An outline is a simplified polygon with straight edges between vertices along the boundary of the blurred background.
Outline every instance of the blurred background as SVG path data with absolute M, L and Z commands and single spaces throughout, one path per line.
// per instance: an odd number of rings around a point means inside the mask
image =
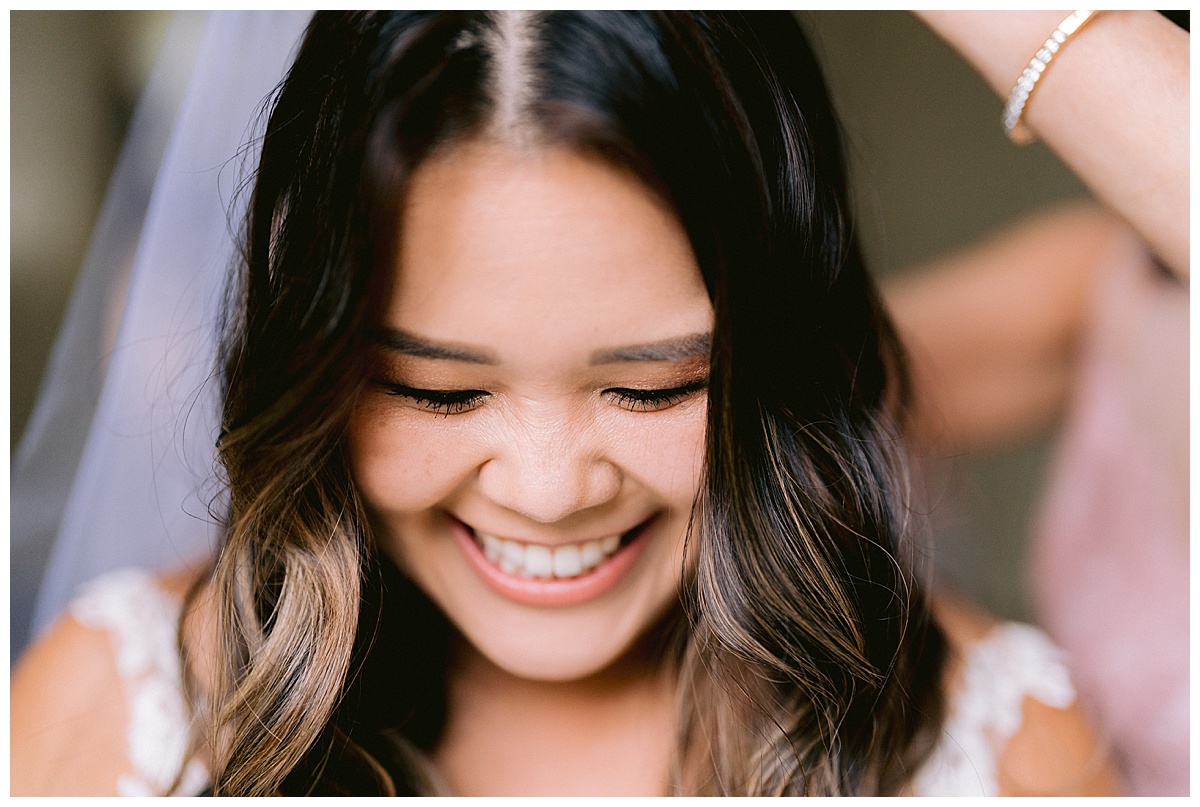
M 859 229 L 869 263 L 880 276 L 906 271 L 1030 212 L 1086 193 L 1067 170 L 1040 144 L 1018 149 L 1007 141 L 1000 126 L 1001 101 L 952 51 L 909 15 L 897 12 L 811 12 L 799 14 L 821 58 L 847 132 Z M 162 43 L 171 12 L 17 12 L 10 12 L 11 98 L 11 446 L 16 447 L 36 399 L 38 386 L 134 105 Z M 991 611 L 1014 619 L 1031 616 L 1021 575 L 1030 510 L 1042 481 L 1051 437 L 1002 452 L 955 457 L 939 477 L 934 518 L 938 573 Z
M 146 78 L 158 55 L 172 12 L 19 12 L 10 12 L 10 205 L 11 367 L 10 450 L 16 447 L 33 406 L 41 374 L 87 245 L 125 130 Z

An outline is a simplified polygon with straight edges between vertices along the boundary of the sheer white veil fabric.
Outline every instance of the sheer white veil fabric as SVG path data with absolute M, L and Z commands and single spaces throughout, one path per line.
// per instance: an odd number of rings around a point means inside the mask
M 226 499 L 216 469 L 214 446 L 220 423 L 215 341 L 226 277 L 234 263 L 237 239 L 266 112 L 264 102 L 286 72 L 312 12 L 211 12 L 205 17 L 183 12 L 176 18 L 133 119 L 28 426 L 13 461 L 11 487 L 11 654 L 54 619 L 81 583 L 116 567 L 176 567 L 212 551 Z

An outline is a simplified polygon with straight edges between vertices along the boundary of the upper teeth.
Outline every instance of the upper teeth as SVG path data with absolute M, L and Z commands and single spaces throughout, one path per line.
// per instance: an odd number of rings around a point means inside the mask
M 596 567 L 617 550 L 620 543 L 620 536 L 614 535 L 603 539 L 564 545 L 554 548 L 536 544 L 523 544 L 482 533 L 477 533 L 487 559 L 506 573 L 535 578 L 568 578 L 577 576 Z

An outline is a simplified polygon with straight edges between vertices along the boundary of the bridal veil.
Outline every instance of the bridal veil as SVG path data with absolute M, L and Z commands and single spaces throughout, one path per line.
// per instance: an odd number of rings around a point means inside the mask
M 265 102 L 286 71 L 311 12 L 210 12 L 204 20 L 184 11 L 175 20 L 132 121 L 26 432 L 13 458 L 11 489 L 11 649 L 14 659 L 26 642 L 52 620 L 83 581 L 123 566 L 177 566 L 211 552 L 225 500 L 216 467 L 214 446 L 220 418 L 215 345 L 225 278 L 235 259 L 248 178 L 258 156 L 256 137 L 265 121 Z

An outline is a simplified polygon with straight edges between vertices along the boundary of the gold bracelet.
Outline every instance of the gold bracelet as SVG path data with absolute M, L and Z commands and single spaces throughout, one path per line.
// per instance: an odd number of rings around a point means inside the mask
M 1024 145 L 1032 142 L 1037 138 L 1029 128 L 1022 123 L 1021 119 L 1027 100 L 1044 72 L 1067 39 L 1079 30 L 1096 12 L 1089 10 L 1076 10 L 1063 21 L 1046 41 L 1024 70 L 1012 90 L 1005 106 L 1002 120 L 1005 131 L 1011 141 L 1018 145 Z

